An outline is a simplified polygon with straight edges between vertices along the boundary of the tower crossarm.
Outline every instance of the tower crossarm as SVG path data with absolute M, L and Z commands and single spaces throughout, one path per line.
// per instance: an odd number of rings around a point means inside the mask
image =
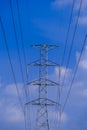
M 60 84 L 51 80 L 47 79 L 46 78 L 46 82 L 40 83 L 40 79 L 41 81 L 40 77 L 38 80 L 30 81 L 32 82 L 27 83 L 27 87 L 29 85 L 34 85 L 35 87 L 35 85 L 39 86 L 40 85 L 53 86 L 59 86 Z M 44 80 L 43 78 L 42 80 Z
M 46 99 L 42 98 L 38 98 L 38 99 L 33 100 L 26 103 L 25 105 L 42 105 L 46 106 L 44 105 L 50 106 L 61 105 L 59 103 L 54 101 L 50 99 L 44 98 Z
M 49 50 L 55 49 L 59 47 L 57 45 L 53 45 L 41 44 L 37 45 L 39 44 L 34 44 L 36 45 L 31 45 L 31 47 L 38 49 L 42 48 L 45 49 L 47 48 Z
M 56 63 L 50 60 L 49 60 L 44 64 L 40 63 L 40 60 L 37 60 L 27 65 L 27 67 L 30 66 L 58 66 L 60 65 Z

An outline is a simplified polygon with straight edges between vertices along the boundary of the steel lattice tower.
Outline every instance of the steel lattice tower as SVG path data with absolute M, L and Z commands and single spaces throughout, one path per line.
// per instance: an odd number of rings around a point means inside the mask
M 55 82 L 48 79 L 48 66 L 60 66 L 54 62 L 53 62 L 49 60 L 48 59 L 48 52 L 52 49 L 54 49 L 58 47 L 55 45 L 50 45 L 42 44 L 40 45 L 33 45 L 32 47 L 39 49 L 40 53 L 40 59 L 36 61 L 29 64 L 27 65 L 30 66 L 39 66 L 39 79 L 36 80 L 29 83 L 27 84 L 30 85 L 35 85 L 39 86 L 38 89 L 38 98 L 34 100 L 27 102 L 26 105 L 38 105 L 37 115 L 36 120 L 36 126 L 35 130 L 50 130 L 48 115 L 48 106 L 49 106 L 59 105 L 59 103 L 54 101 L 50 99 L 48 99 L 47 95 L 48 91 L 47 93 L 47 87 L 50 86 L 59 86 L 59 84 Z

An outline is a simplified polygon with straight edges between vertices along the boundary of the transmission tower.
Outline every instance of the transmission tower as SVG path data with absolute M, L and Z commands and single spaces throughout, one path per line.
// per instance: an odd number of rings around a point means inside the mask
M 50 86 L 56 86 L 58 87 L 59 85 L 60 84 L 48 79 L 48 67 L 51 66 L 60 66 L 57 63 L 53 62 L 50 60 L 48 60 L 48 52 L 53 49 L 57 48 L 59 46 L 53 45 L 42 44 L 40 45 L 32 45 L 33 48 L 39 49 L 40 53 L 40 59 L 36 61 L 29 64 L 27 65 L 30 66 L 38 66 L 39 68 L 39 78 L 37 80 L 29 82 L 27 85 L 38 86 L 38 98 L 34 100 L 29 101 L 25 104 L 28 105 L 37 105 L 38 107 L 36 119 L 36 123 L 35 130 L 50 130 L 49 122 L 48 113 L 48 106 L 52 106 L 59 105 L 59 103 L 50 99 L 49 99 L 47 95 L 48 95 L 47 87 Z

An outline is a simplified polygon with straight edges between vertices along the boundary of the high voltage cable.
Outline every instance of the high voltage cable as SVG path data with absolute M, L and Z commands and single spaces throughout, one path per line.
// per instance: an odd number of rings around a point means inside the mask
M 71 46 L 69 54 L 67 63 L 64 76 L 62 84 L 61 92 L 62 94 L 62 89 L 63 89 L 66 76 L 67 68 L 69 64 L 70 59 L 73 46 L 76 32 L 79 18 L 82 5 L 82 0 L 80 2 L 80 4 L 78 14 L 75 28 L 74 32 Z M 72 17 L 73 12 L 75 4 L 75 1 L 73 0 L 73 4 L 71 13 L 69 27 L 68 28 L 66 40 L 65 45 L 63 56 L 63 58 L 61 64 L 62 66 L 63 64 L 64 58 L 66 50 L 68 39 L 68 37 L 70 30 L 71 23 Z M 59 126 L 58 130 L 60 130 L 61 119 L 62 113 L 63 112 L 61 109 L 60 113 Z M 66 100 L 66 101 L 63 107 L 63 111 L 64 109 L 64 108 L 67 102 L 67 99 Z M 69 93 L 68 92 L 67 98 L 68 98 Z
M 70 49 L 67 62 L 66 66 L 63 80 L 62 84 L 61 93 L 62 91 L 63 86 L 64 88 L 64 84 L 66 76 L 68 66 L 70 61 L 71 55 L 72 50 L 73 48 L 75 37 L 75 36 L 77 29 L 79 18 L 82 5 L 82 0 L 80 2 L 80 4 L 77 18 L 74 32 L 72 40 Z
M 22 75 L 22 79 L 25 87 L 25 84 L 23 72 L 22 64 L 20 54 L 18 43 L 18 40 L 16 30 L 16 25 L 15 25 L 13 13 L 12 4 L 11 0 L 9 0 L 11 12 L 12 19 L 14 31 L 16 43 L 18 55 L 20 66 L 21 73 Z M 25 93 L 26 95 L 26 90 Z M 24 87 L 24 89 L 25 89 L 25 88 Z
M 70 88 L 67 95 L 65 102 L 61 111 L 60 114 L 59 126 L 58 130 L 60 130 L 60 127 L 62 114 L 64 110 L 66 105 L 71 91 L 73 84 L 73 83 L 75 79 L 75 78 L 78 68 L 82 55 L 86 44 L 87 36 L 87 35 L 86 35 L 84 40 L 80 54 L 76 67 L 74 72 L 72 80 L 70 86 Z
M 25 129 L 27 130 L 27 126 L 26 121 L 27 123 L 26 116 L 26 107 L 24 107 L 24 117 Z
M 24 44 L 23 36 L 22 27 L 21 18 L 19 9 L 18 0 L 16 0 L 17 8 L 18 14 L 18 18 L 20 31 L 21 38 L 22 42 L 22 46 L 24 58 L 25 66 L 25 68 L 27 64 L 25 51 Z
M 66 49 L 68 41 L 70 30 L 72 19 L 72 17 L 74 9 L 75 4 L 75 0 L 73 0 L 73 5 L 72 6 L 70 18 L 68 28 L 66 36 L 66 39 L 64 49 L 62 60 L 61 65 L 62 67 L 63 64 L 66 51 Z
M 5 43 L 5 45 L 7 52 L 9 60 L 9 62 L 10 64 L 13 77 L 16 88 L 19 101 L 20 105 L 22 109 L 24 115 L 24 110 L 22 102 L 19 91 L 18 86 L 17 84 L 15 75 L 12 63 L 11 58 L 9 51 L 8 45 L 5 32 L 4 28 L 1 17 L 0 18 L 0 23 L 3 35 Z
M 0 21 L 1 27 L 3 34 L 5 42 L 5 44 L 8 56 L 10 65 L 11 67 L 11 69 L 14 81 L 16 88 L 19 101 L 24 117 L 24 121 L 25 119 L 25 111 L 24 110 L 22 101 L 20 95 L 18 87 L 16 80 L 15 73 L 14 72 L 12 63 L 9 51 L 7 41 L 5 32 L 4 27 L 0 16 Z M 26 121 L 25 120 L 25 122 L 26 122 Z M 26 126 L 25 125 L 25 127 L 26 127 Z
M 25 54 L 25 48 L 24 48 L 24 39 L 23 40 L 22 23 L 21 22 L 20 10 L 19 10 L 18 0 L 16 0 L 17 10 L 18 11 L 18 21 L 19 21 L 19 28 L 20 28 L 21 41 L 22 41 L 22 49 L 23 49 L 24 61 L 25 62 L 25 70 L 27 65 L 26 54 Z M 26 71 L 26 78 L 27 78 L 27 82 L 28 82 L 28 76 Z M 26 124 L 28 119 L 25 119 L 25 124 Z M 29 108 L 29 114 L 30 114 L 30 108 Z M 29 117 L 29 120 L 30 120 L 30 117 Z M 25 127 L 28 127 L 25 125 Z M 27 92 L 26 92 L 27 93 Z M 27 95 L 27 94 L 26 94 Z M 27 129 L 27 128 L 26 129 Z M 29 129 L 29 128 L 28 129 Z
M 69 23 L 67 32 L 66 37 L 66 39 L 64 49 L 63 55 L 61 63 L 61 68 L 62 66 L 64 61 L 66 50 L 67 45 L 69 36 L 70 30 L 72 19 L 72 17 L 75 5 L 75 0 L 73 0 L 73 3 L 71 11 Z M 61 109 L 60 107 L 59 117 L 59 121 L 58 130 L 60 130 L 61 118 Z M 59 97 L 59 101 L 60 103 L 60 98 L 61 94 Z
M 26 69 L 27 64 L 25 51 L 24 45 L 24 41 L 23 37 L 22 26 L 20 13 L 19 9 L 18 0 L 16 0 L 17 10 L 18 14 L 18 18 L 20 31 L 21 38 L 22 44 L 23 53 L 25 65 L 25 71 Z M 27 125 L 26 121 L 27 123 L 26 114 L 26 110 L 25 108 L 25 129 L 27 130 L 27 126 L 26 125 Z M 28 79 L 27 74 L 26 72 L 26 77 L 28 81 Z M 26 93 L 26 89 L 25 87 L 25 91 Z M 26 95 L 27 97 L 27 94 Z
M 59 91 L 57 94 L 58 98 L 57 97 L 58 101 L 59 105 L 60 103 L 59 107 L 59 112 L 60 110 L 61 106 L 60 102 L 60 89 L 61 91 L 60 86 L 60 82 L 61 74 L 60 76 L 61 72 L 60 65 L 59 67 L 59 87 L 58 91 Z M 60 128 L 59 127 L 60 119 L 59 120 L 58 116 L 60 116 L 60 111 L 59 113 L 58 111 L 57 116 L 58 122 L 57 125 L 56 129 Z
M 68 100 L 72 87 L 73 83 L 75 79 L 75 78 L 78 68 L 82 55 L 86 44 L 87 36 L 87 35 L 86 35 L 83 43 L 80 55 L 75 69 L 72 80 L 70 86 L 70 88 L 67 95 L 64 105 L 62 111 L 64 111 L 64 109 Z

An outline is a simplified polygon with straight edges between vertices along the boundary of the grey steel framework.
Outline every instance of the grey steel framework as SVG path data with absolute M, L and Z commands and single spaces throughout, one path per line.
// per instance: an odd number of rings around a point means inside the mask
M 49 60 L 48 59 L 48 51 L 49 51 L 58 47 L 59 46 L 54 45 L 50 45 L 42 44 L 40 45 L 32 45 L 33 48 L 35 48 L 39 49 L 40 53 L 40 59 L 36 61 L 29 64 L 27 65 L 30 66 L 39 66 L 39 79 L 38 79 L 27 84 L 28 85 L 34 85 L 39 86 L 38 89 L 38 98 L 34 100 L 27 102 L 26 105 L 38 105 L 37 115 L 36 120 L 36 126 L 35 130 L 50 130 L 49 122 L 48 113 L 48 106 L 60 105 L 59 104 L 59 103 L 50 99 L 47 98 L 47 87 L 50 86 L 57 86 L 58 88 L 59 84 L 55 82 L 48 79 L 48 66 L 60 66 L 54 62 L 53 62 Z

